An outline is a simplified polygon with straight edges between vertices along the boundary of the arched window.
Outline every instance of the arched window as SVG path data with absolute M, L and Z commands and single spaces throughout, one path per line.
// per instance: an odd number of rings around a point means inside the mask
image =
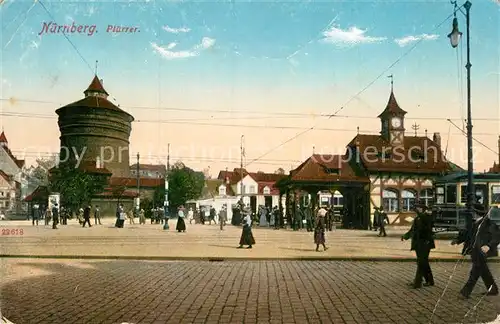
M 434 201 L 433 194 L 433 190 L 429 188 L 425 189 L 423 189 L 420 193 L 420 200 L 427 206 L 429 206 L 433 204 L 433 199 Z
M 416 199 L 416 193 L 412 190 L 410 190 L 406 189 L 401 192 L 402 204 L 402 210 L 403 212 L 407 212 L 412 210 Z
M 384 211 L 391 213 L 392 212 L 397 212 L 399 211 L 399 207 L 398 192 L 396 189 L 385 189 L 382 194 L 382 199 Z
M 222 186 L 219 186 L 219 195 L 221 196 L 225 196 L 226 194 L 226 187 L 224 185 L 220 185 Z

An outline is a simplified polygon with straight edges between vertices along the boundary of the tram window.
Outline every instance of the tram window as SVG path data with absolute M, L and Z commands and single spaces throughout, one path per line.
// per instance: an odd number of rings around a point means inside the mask
M 457 201 L 457 186 L 455 185 L 448 185 L 446 188 L 446 203 L 456 203 Z
M 445 203 L 444 202 L 444 187 L 440 186 L 436 187 L 436 203 L 441 204 Z
M 338 200 L 338 205 L 341 206 L 343 205 L 343 197 L 339 197 Z
M 467 201 L 468 191 L 468 187 L 467 185 L 463 185 L 462 187 L 461 185 L 461 203 L 466 203 Z
M 493 185 L 491 188 L 491 204 L 500 204 L 500 185 Z

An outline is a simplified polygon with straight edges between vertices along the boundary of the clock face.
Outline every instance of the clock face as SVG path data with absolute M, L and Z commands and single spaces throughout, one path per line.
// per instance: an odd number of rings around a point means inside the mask
M 397 117 L 393 117 L 391 121 L 391 125 L 396 128 L 400 127 L 401 125 L 401 119 Z

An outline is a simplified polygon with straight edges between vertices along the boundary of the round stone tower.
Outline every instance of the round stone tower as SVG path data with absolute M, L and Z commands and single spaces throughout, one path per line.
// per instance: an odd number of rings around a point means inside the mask
M 84 93 L 84 98 L 56 110 L 60 132 L 60 161 L 80 162 L 77 167 L 84 168 L 95 165 L 96 168 L 105 168 L 111 172 L 113 177 L 130 177 L 129 150 L 129 139 L 131 131 L 131 123 L 135 118 L 106 99 L 110 96 L 103 87 L 102 83 L 96 75 Z

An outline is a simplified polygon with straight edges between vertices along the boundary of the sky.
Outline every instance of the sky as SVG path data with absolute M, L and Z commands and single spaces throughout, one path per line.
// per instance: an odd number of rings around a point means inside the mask
M 439 132 L 448 158 L 461 166 L 466 167 L 466 139 L 462 132 L 466 111 L 466 48 L 465 37 L 457 48 L 452 48 L 447 37 L 451 30 L 454 6 L 448 1 L 232 1 L 20 1 L 4 0 L 1 4 L 1 103 L 0 124 L 5 131 L 12 151 L 30 162 L 59 150 L 59 132 L 55 110 L 61 106 L 81 99 L 96 70 L 113 102 L 135 117 L 130 141 L 131 156 L 140 153 L 142 163 L 165 163 L 169 142 L 171 162 L 179 160 L 197 170 L 208 169 L 214 177 L 221 170 L 239 167 L 241 141 L 245 150 L 244 164 L 249 171 L 273 171 L 281 167 L 287 171 L 297 166 L 313 153 L 334 154 L 344 153 L 346 144 L 358 133 L 377 134 L 380 130 L 379 113 L 385 108 L 391 89 L 391 74 L 398 103 L 407 113 L 405 123 L 407 135 L 414 135 L 411 125 L 417 124 L 419 136 Z M 475 167 L 479 172 L 489 168 L 498 159 L 500 127 L 500 4 L 492 0 L 476 0 L 471 7 L 471 97 L 475 143 Z M 457 12 L 459 28 L 465 34 L 465 15 Z M 51 27 L 55 24 L 69 26 L 68 32 L 62 33 Z

